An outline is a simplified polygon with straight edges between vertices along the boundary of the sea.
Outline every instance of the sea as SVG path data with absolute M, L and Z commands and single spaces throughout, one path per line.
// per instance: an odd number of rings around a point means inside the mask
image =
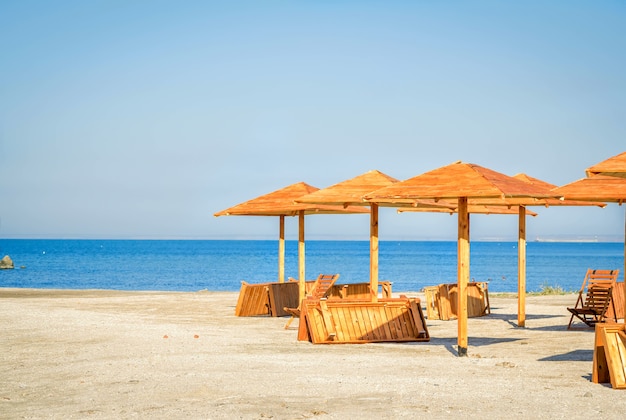
M 239 291 L 242 281 L 253 283 L 278 281 L 278 240 L 106 240 L 0 239 L 0 255 L 9 255 L 15 265 L 15 270 L 0 270 L 0 287 L 56 289 L 94 289 L 168 291 Z M 560 288 L 566 291 L 579 290 L 587 269 L 618 269 L 623 282 L 624 244 L 615 242 L 527 242 L 527 292 L 539 292 L 548 288 Z M 427 286 L 456 282 L 457 258 L 457 241 L 380 241 L 379 246 L 379 279 L 392 281 L 394 292 L 418 292 Z M 340 241 L 310 240 L 305 243 L 306 279 L 315 279 L 319 273 L 340 273 L 339 283 L 369 282 L 369 241 Z M 470 242 L 470 277 L 472 281 L 489 282 L 489 290 L 493 292 L 517 292 L 517 242 Z M 298 243 L 287 240 L 286 246 L 285 277 L 298 278 Z

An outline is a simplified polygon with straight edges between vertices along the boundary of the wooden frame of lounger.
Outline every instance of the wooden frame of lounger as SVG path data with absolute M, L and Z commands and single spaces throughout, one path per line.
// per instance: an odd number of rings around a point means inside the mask
M 409 298 L 404 295 L 397 298 L 383 298 L 374 303 L 369 300 L 332 300 L 323 298 L 319 300 L 307 300 L 303 302 L 298 331 L 298 341 L 309 341 L 315 344 L 341 344 L 350 343 L 355 344 L 379 342 L 425 342 L 431 340 L 428 331 L 419 298 Z
M 339 277 L 339 274 L 320 274 L 313 285 L 309 293 L 305 299 L 310 300 L 318 300 L 325 297 L 329 293 L 330 289 L 335 283 Z M 284 328 L 288 329 L 295 318 L 299 318 L 302 306 L 302 302 L 301 301 L 297 308 L 284 307 L 283 309 L 286 313 L 291 315 L 291 318 L 286 323 Z
M 574 307 L 567 307 L 568 311 L 572 314 L 567 328 L 571 330 L 574 318 L 577 318 L 589 327 L 593 327 L 596 323 L 604 322 L 607 317 L 617 323 L 617 314 L 614 303 L 612 305 L 613 295 L 612 291 L 616 284 L 619 270 L 596 270 L 588 269 L 578 294 L 578 298 Z M 609 317 L 612 312 L 612 318 Z

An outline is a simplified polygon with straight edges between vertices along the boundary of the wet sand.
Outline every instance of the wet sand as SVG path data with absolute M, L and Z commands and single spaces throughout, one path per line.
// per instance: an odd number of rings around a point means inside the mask
M 469 345 L 467 358 L 456 357 L 457 321 L 427 320 L 431 341 L 427 343 L 395 343 L 352 345 L 317 345 L 296 341 L 296 330 L 284 330 L 285 318 L 256 317 L 242 318 L 233 316 L 238 293 L 200 291 L 195 293 L 37 290 L 0 288 L 0 359 L 0 418 L 122 418 L 297 419 L 394 418 L 411 417 L 448 418 L 455 416 L 494 418 L 585 418 L 622 419 L 626 410 L 626 391 L 591 382 L 594 330 L 566 331 L 569 315 L 565 307 L 575 304 L 575 295 L 527 297 L 527 328 L 516 328 L 517 299 L 504 296 L 490 296 L 492 315 L 468 319 Z

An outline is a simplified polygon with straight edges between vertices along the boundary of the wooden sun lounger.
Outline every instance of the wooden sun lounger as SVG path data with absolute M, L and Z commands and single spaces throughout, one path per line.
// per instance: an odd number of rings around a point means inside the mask
M 430 340 L 429 334 L 421 307 L 419 299 L 402 296 L 398 298 L 381 298 L 377 302 L 352 300 L 332 300 L 324 298 L 319 300 L 303 300 L 302 311 L 298 332 L 298 341 L 309 341 L 315 344 L 365 343 L 382 342 L 421 342 Z
M 330 289 L 339 278 L 339 274 L 329 275 L 331 274 L 320 274 L 313 285 L 310 292 L 306 297 L 306 299 L 314 300 L 318 301 L 329 293 Z M 300 318 L 301 304 L 296 308 L 283 307 L 283 308 L 286 313 L 291 315 L 291 317 L 287 322 L 284 329 L 288 329 L 295 318 Z
M 615 309 L 615 305 L 611 305 L 612 299 L 612 292 L 616 282 L 619 270 L 588 270 L 584 280 L 575 305 L 574 307 L 568 307 L 567 310 L 572 314 L 567 329 L 571 329 L 575 317 L 591 328 L 597 323 L 604 322 L 607 318 L 617 322 L 617 314 Z M 586 289 L 586 295 L 583 297 Z

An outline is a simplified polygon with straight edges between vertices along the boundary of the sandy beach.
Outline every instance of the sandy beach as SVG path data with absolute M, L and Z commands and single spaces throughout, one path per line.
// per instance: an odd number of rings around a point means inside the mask
M 296 341 L 296 331 L 283 329 L 286 319 L 265 317 L 242 318 L 233 316 L 237 293 L 199 291 L 194 293 L 0 289 L 0 323 L 3 333 L 0 342 L 0 418 L 133 418 L 286 419 L 393 418 L 412 417 L 447 418 L 458 416 L 493 418 L 585 418 L 622 419 L 626 410 L 626 394 L 607 385 L 590 382 L 594 336 L 592 329 L 567 331 L 568 314 L 565 308 L 575 302 L 575 295 L 527 297 L 527 328 L 516 328 L 516 298 L 491 296 L 492 315 L 469 319 L 469 357 L 456 357 L 456 321 L 428 320 L 431 342 L 404 344 L 394 343 L 355 345 L 317 345 Z

